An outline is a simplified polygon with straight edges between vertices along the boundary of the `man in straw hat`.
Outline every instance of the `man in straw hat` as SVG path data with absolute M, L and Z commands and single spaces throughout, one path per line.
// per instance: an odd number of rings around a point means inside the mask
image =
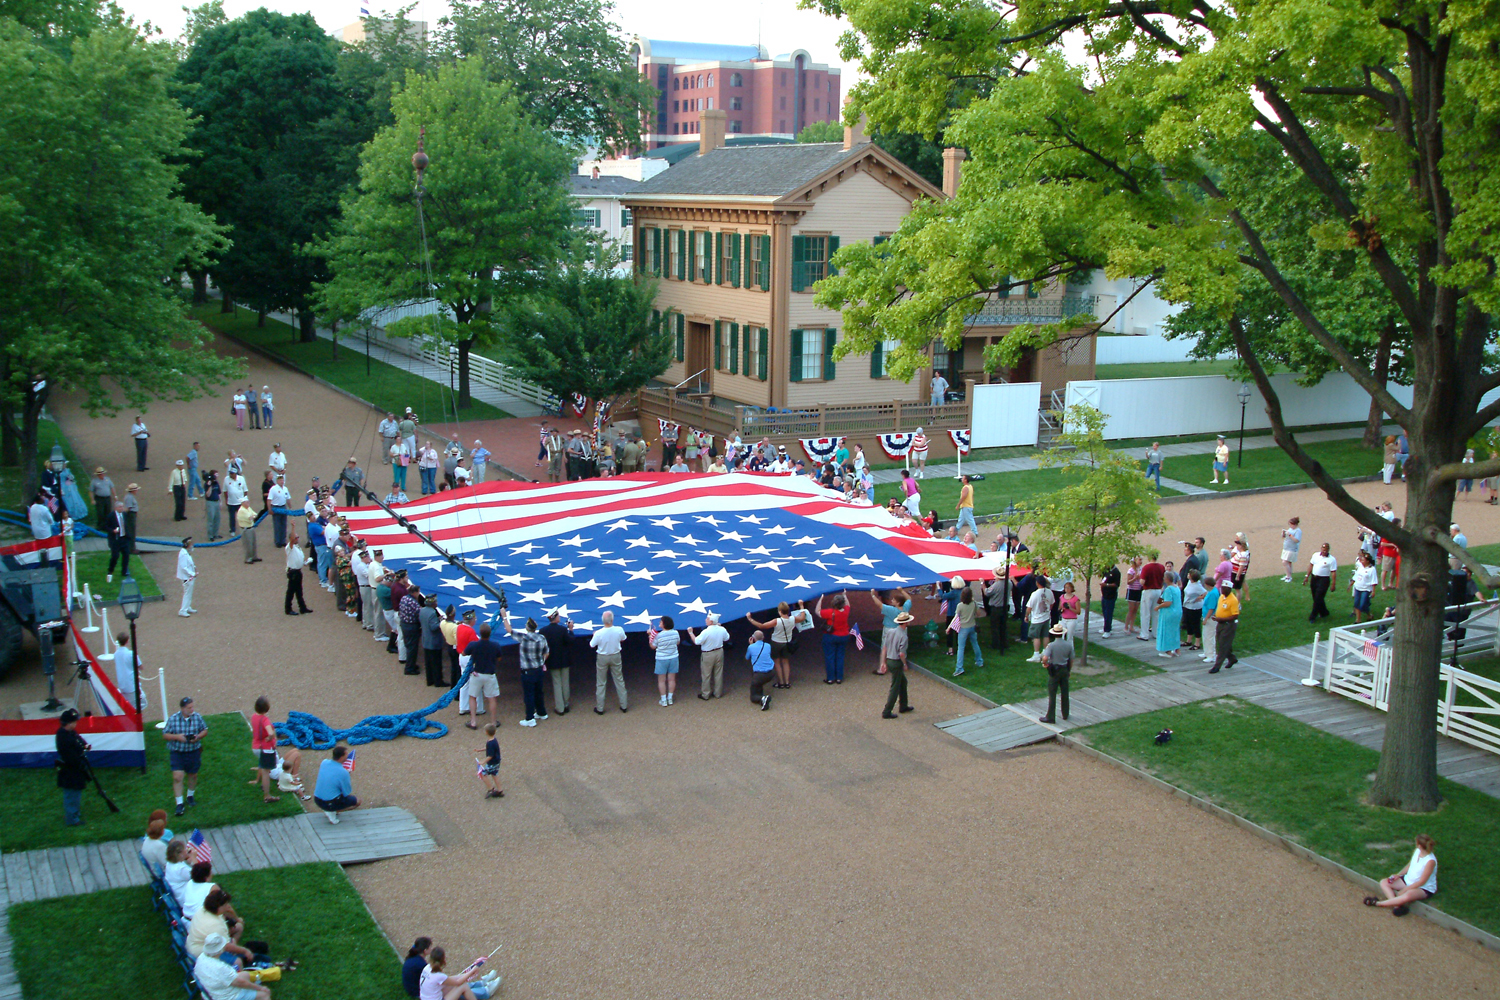
M 271 992 L 247 972 L 240 970 L 238 960 L 231 963 L 225 961 L 223 954 L 230 941 L 223 933 L 214 932 L 205 937 L 202 951 L 194 963 L 193 974 L 205 997 L 211 1000 L 270 1000 Z
M 884 635 L 881 654 L 891 678 L 887 699 L 882 718 L 893 719 L 897 717 L 893 710 L 899 700 L 899 712 L 904 713 L 914 710 L 908 701 L 906 674 L 908 646 L 908 627 L 915 619 L 910 613 L 902 612 L 895 617 L 892 627 Z
M 1038 719 L 1045 724 L 1055 724 L 1056 719 L 1055 708 L 1059 690 L 1061 695 L 1062 719 L 1067 720 L 1069 716 L 1069 683 L 1073 654 L 1073 647 L 1065 626 L 1057 624 L 1048 631 L 1053 640 L 1043 649 L 1041 662 L 1048 674 L 1048 709 L 1046 715 Z

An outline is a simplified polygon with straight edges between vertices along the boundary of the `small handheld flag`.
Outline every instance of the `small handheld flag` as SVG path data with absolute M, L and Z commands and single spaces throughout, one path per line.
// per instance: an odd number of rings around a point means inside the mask
M 355 761 L 356 751 L 351 750 L 342 762 L 344 769 L 352 774 L 355 768 Z
M 212 864 L 213 852 L 200 829 L 194 829 L 188 839 L 189 844 L 192 849 L 195 861 Z
M 946 631 L 959 632 L 959 617 L 955 614 L 950 622 Z
M 856 650 L 862 651 L 865 647 L 865 645 L 859 625 L 856 623 L 851 626 L 851 634 L 854 639 L 854 643 Z

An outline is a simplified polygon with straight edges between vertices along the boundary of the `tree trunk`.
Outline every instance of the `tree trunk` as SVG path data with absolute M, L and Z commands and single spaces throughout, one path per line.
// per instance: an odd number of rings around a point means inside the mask
M 457 341 L 458 353 L 458 370 L 457 407 L 462 410 L 471 407 L 469 355 L 473 344 L 473 337 Z
M 191 304 L 195 306 L 203 305 L 208 302 L 208 293 L 207 289 L 208 281 L 207 273 L 203 271 L 189 271 L 192 288 Z
M 257 328 L 264 328 L 267 315 L 267 310 L 263 307 L 257 310 Z
M 235 310 L 234 304 L 231 296 L 227 289 L 221 288 L 221 314 L 232 314 Z
M 23 510 L 36 494 L 40 483 L 40 471 L 36 459 L 39 420 L 48 392 L 45 388 L 39 393 L 28 386 L 22 403 L 19 426 L 16 422 L 16 413 L 8 407 L 0 415 L 0 423 L 16 442 L 19 451 L 18 462 L 21 473 L 21 487 L 19 501 Z
M 1376 780 L 1369 794 L 1370 803 L 1416 813 L 1435 810 L 1441 802 L 1436 763 L 1436 712 L 1444 627 L 1443 614 L 1449 590 L 1446 553 L 1437 545 L 1423 542 L 1413 550 L 1402 549 L 1401 583 L 1398 593 L 1386 729 Z M 1426 471 L 1434 462 L 1421 460 L 1415 448 L 1409 464 L 1405 528 L 1421 536 L 1430 527 L 1446 535 L 1452 512 L 1452 488 L 1431 490 L 1425 486 Z
M 337 360 L 338 356 L 338 320 L 333 320 L 330 325 L 330 329 L 332 336 L 331 360 Z
M 18 445 L 18 437 L 12 425 L 13 419 L 0 420 L 0 464 L 10 468 L 20 464 L 20 453 Z
M 1384 386 L 1388 380 L 1390 356 L 1396 332 L 1394 320 L 1390 320 L 1380 334 L 1374 368 L 1374 376 Z M 1362 447 L 1372 449 L 1380 448 L 1382 444 L 1381 428 L 1384 415 L 1379 403 L 1372 398 L 1368 417 L 1361 443 Z
M 299 331 L 299 340 L 303 343 L 313 343 L 317 340 L 316 327 L 316 316 L 309 310 L 299 310 L 297 316 Z

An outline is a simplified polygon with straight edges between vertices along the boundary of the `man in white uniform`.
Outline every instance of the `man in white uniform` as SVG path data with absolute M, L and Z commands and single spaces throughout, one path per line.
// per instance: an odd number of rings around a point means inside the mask
M 189 536 L 183 538 L 177 561 L 176 578 L 182 582 L 183 594 L 179 612 L 179 617 L 188 617 L 198 611 L 192 605 L 193 592 L 196 579 L 196 570 L 195 561 L 192 555 L 193 539 Z

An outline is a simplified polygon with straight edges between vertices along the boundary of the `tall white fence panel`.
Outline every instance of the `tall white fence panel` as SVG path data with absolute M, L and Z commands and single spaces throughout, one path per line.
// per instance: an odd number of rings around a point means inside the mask
M 1107 415 L 1105 437 L 1113 439 L 1237 432 L 1242 410 L 1237 394 L 1242 384 L 1221 376 L 1106 380 L 1068 383 L 1066 402 L 1069 407 L 1097 392 L 1097 402 L 1090 403 Z M 1280 399 L 1285 421 L 1290 426 L 1306 426 L 1361 421 L 1367 417 L 1371 398 L 1347 374 L 1333 373 L 1314 386 L 1298 386 L 1292 373 L 1272 376 L 1272 384 Z M 1246 429 L 1263 430 L 1271 427 L 1262 398 L 1252 384 L 1252 396 L 1244 411 Z M 1411 403 L 1411 387 L 1390 385 L 1391 395 L 1404 404 Z
M 1041 406 L 1041 383 L 1005 383 L 1001 384 L 974 385 L 971 416 L 972 447 L 1036 446 L 1038 440 L 1038 412 Z
M 1196 342 L 1191 338 L 1169 339 L 1158 333 L 1140 335 L 1102 336 L 1097 338 L 1095 364 L 1100 365 L 1135 363 L 1165 363 L 1191 360 L 1190 353 Z M 1233 352 L 1227 352 L 1220 357 L 1233 358 Z

